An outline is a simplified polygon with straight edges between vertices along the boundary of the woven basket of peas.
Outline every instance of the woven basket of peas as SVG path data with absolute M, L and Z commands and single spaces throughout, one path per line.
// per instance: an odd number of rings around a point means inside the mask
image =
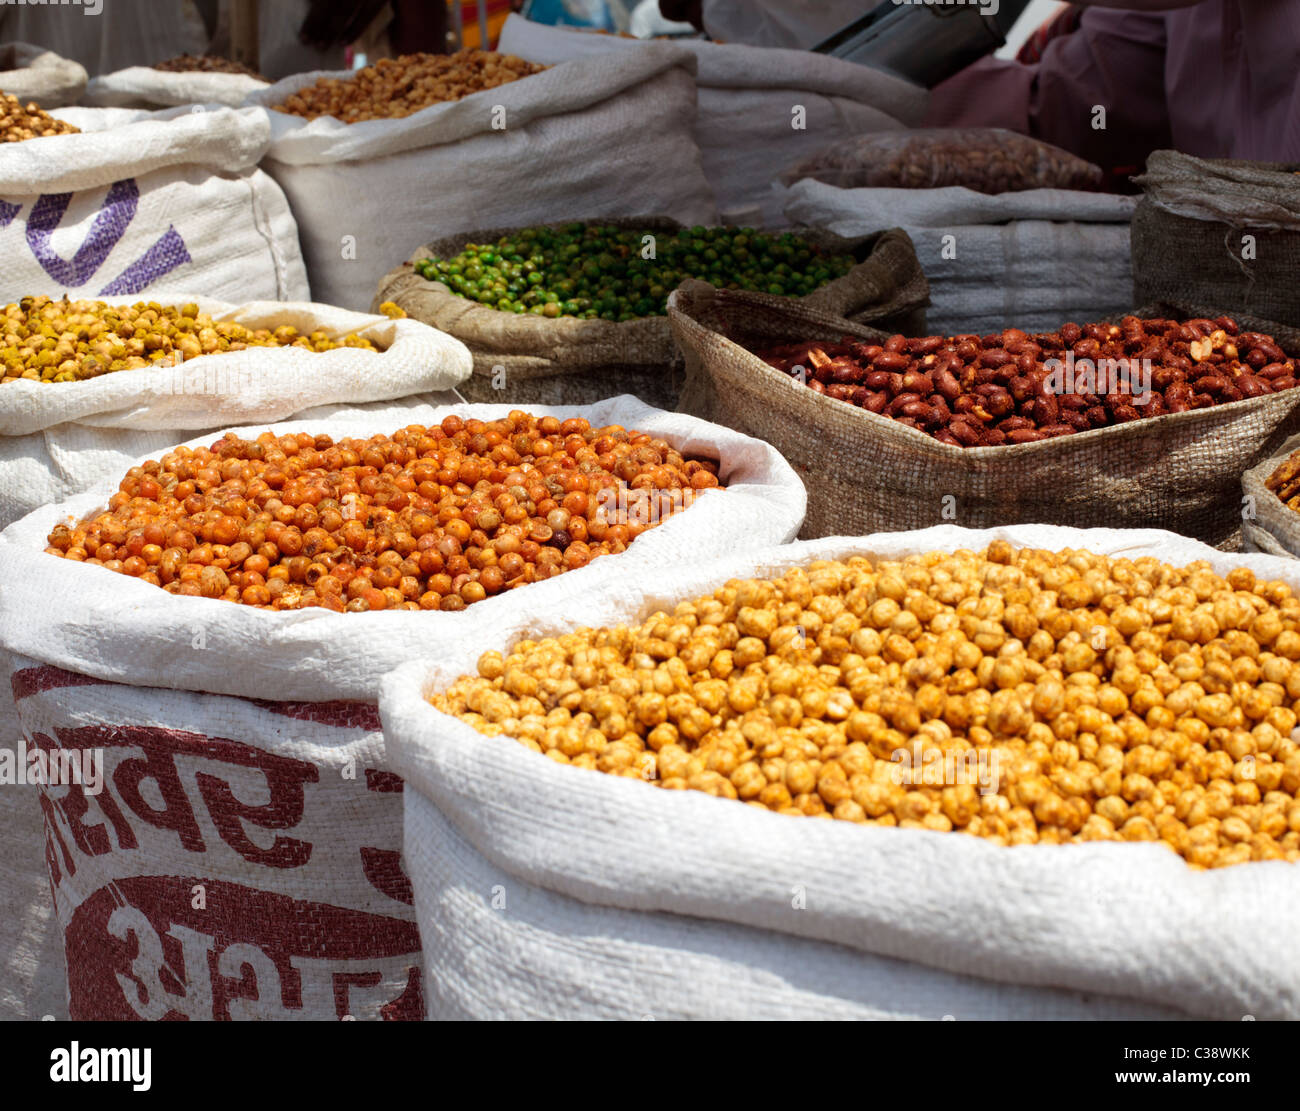
M 665 315 L 667 297 L 683 279 L 702 277 L 724 288 L 747 289 L 802 300 L 812 306 L 851 320 L 881 322 L 882 327 L 922 326 L 929 289 L 909 238 L 899 230 L 852 241 L 820 231 L 759 232 L 746 228 L 688 228 L 667 217 L 650 216 L 468 232 L 426 244 L 381 281 L 374 303 L 395 302 L 410 316 L 459 338 L 474 354 L 474 375 L 458 389 L 470 401 L 547 404 L 584 404 L 628 392 L 657 407 L 675 409 L 684 381 L 683 365 Z

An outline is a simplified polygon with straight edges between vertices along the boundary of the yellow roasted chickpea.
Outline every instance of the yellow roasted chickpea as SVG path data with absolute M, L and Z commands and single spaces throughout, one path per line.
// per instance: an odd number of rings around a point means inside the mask
M 1259 860 L 1300 860 L 1300 748 L 1292 739 L 1300 693 L 1300 603 L 1282 583 L 1259 583 L 1241 568 L 1220 579 L 1205 562 L 1178 569 L 1155 560 L 1021 550 L 999 541 L 985 552 L 927 553 L 896 561 L 822 561 L 771 580 L 738 580 L 632 629 L 588 630 L 479 657 L 477 670 L 431 700 L 484 733 L 507 735 L 555 760 L 672 789 L 694 790 L 785 814 L 981 836 L 1003 845 L 1152 841 L 1166 846 L 1199 869 Z

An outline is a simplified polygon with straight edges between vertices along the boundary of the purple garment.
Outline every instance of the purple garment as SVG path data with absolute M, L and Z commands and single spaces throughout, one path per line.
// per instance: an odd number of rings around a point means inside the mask
M 1141 165 L 1152 150 L 1171 147 L 1196 156 L 1272 161 L 1300 161 L 1300 0 L 1204 0 L 1195 6 L 1162 13 L 1140 13 L 1101 9 L 1085 11 L 1078 31 L 1050 42 L 1035 66 L 986 58 L 933 90 L 925 126 L 1006 127 L 1044 139 L 1106 167 Z M 1096 105 L 1106 108 L 1106 129 L 1093 128 Z

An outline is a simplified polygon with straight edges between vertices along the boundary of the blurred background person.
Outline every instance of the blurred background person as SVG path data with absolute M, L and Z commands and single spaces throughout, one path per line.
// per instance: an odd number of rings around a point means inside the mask
M 1096 0 L 1080 4 L 1074 29 L 1047 40 L 1032 65 L 988 57 L 933 89 L 925 126 L 998 126 L 1033 135 L 1117 172 L 1139 168 L 1153 149 L 1173 148 L 1195 156 L 1271 161 L 1300 160 L 1300 4 L 1295 0 Z M 1105 110 L 1105 128 L 1096 126 L 1098 106 Z
M 217 19 L 217 0 L 102 0 L 98 14 L 85 4 L 3 4 L 0 8 L 0 41 L 34 44 L 81 63 L 92 77 L 131 66 L 149 66 L 184 53 L 201 54 L 206 50 Z

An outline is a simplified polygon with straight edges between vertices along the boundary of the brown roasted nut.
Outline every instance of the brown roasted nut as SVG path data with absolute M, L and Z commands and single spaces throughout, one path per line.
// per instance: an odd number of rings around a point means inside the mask
M 164 72 L 199 72 L 220 73 L 253 77 L 264 81 L 268 80 L 246 65 L 217 55 L 208 55 L 196 56 L 188 54 L 182 54 L 165 61 L 155 63 L 152 68 Z
M 456 100 L 539 73 L 546 68 L 513 56 L 466 48 L 451 55 L 413 54 L 379 61 L 344 78 L 320 77 L 315 83 L 299 89 L 274 109 L 310 120 L 330 115 L 348 124 L 365 120 L 403 118 L 435 104 Z
M 875 369 L 893 372 L 902 372 L 908 370 L 912 364 L 912 359 L 904 353 L 886 349 L 876 358 L 873 364 Z
M 1262 396 L 1296 387 L 1296 360 L 1285 355 L 1270 337 L 1254 332 L 1240 332 L 1228 318 L 1175 321 L 1126 316 L 1117 324 L 1065 324 L 1056 332 L 1031 334 L 1012 328 L 997 334 L 907 338 L 896 334 L 878 345 L 851 340 L 785 345 L 759 354 L 769 364 L 787 373 L 794 364 L 814 366 L 813 381 L 865 388 L 868 396 L 836 390 L 827 395 L 868 407 L 947 442 L 993 447 L 1026 428 L 1083 431 Z M 1073 352 L 1074 378 L 1062 372 Z M 951 423 L 960 417 L 966 424 L 953 432 Z M 1004 424 L 1011 417 L 1026 424 Z
M 1019 444 L 1036 442 L 1048 438 L 1044 432 L 1030 428 L 1018 428 L 1007 433 L 1007 438 L 1010 443 Z
M 74 134 L 80 133 L 80 129 L 69 123 L 55 119 L 33 102 L 24 105 L 17 97 L 0 93 L 0 142 L 14 142 L 47 136 Z

